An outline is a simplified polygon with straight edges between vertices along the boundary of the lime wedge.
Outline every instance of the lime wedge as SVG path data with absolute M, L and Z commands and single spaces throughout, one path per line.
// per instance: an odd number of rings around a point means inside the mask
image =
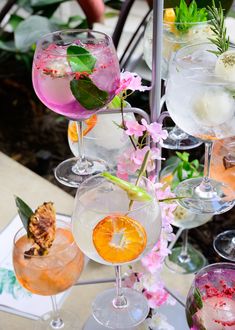
M 118 186 L 122 189 L 126 191 L 130 200 L 142 202 L 145 202 L 152 201 L 152 197 L 146 192 L 146 190 L 133 184 L 114 176 L 107 172 L 103 172 L 101 175 L 105 178 Z

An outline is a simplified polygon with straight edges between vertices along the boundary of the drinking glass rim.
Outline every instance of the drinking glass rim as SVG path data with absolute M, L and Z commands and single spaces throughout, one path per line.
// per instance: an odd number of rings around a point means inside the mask
M 206 21 L 190 22 L 170 22 L 164 21 L 164 15 L 163 18 L 163 25 L 170 25 L 168 26 L 174 25 L 179 26 L 183 24 L 187 24 L 186 23 L 190 26 L 199 25 L 206 25 L 212 21 L 214 20 L 212 19 L 207 19 Z M 172 7 L 174 8 L 165 8 L 163 9 L 163 13 L 168 9 L 174 9 L 174 11 L 176 7 Z M 151 17 L 150 19 L 154 18 L 153 17 L 153 10 L 151 13 Z
M 98 174 L 93 176 L 83 181 L 79 187 L 76 194 L 75 200 L 78 199 L 80 204 L 85 208 L 89 210 L 89 211 L 93 211 L 98 214 L 108 215 L 121 214 L 126 213 L 127 215 L 131 213 L 135 212 L 144 208 L 149 205 L 150 205 L 155 202 L 158 204 L 159 203 L 155 195 L 153 197 L 151 194 L 152 199 L 151 201 L 143 202 L 143 204 L 135 208 L 134 207 L 129 211 L 128 209 L 125 211 L 120 212 L 116 211 L 106 211 L 98 210 L 97 208 L 87 207 L 81 200 L 81 198 L 77 198 L 77 195 L 79 195 L 79 189 L 85 187 L 85 184 L 93 179 L 97 177 L 99 177 L 105 180 L 110 183 L 115 184 L 108 180 L 100 174 Z M 147 178 L 145 177 L 140 178 L 143 179 L 144 179 L 154 187 L 153 183 Z M 119 187 L 121 191 L 123 189 Z M 73 220 L 73 216 L 72 214 L 72 218 Z M 84 195 L 83 193 L 82 197 Z
M 41 43 L 49 37 L 57 34 L 58 35 L 69 35 L 69 33 L 78 33 L 76 32 L 83 33 L 89 33 L 97 34 L 104 37 L 108 40 L 110 45 L 113 45 L 113 41 L 112 37 L 104 32 L 90 29 L 66 29 L 64 30 L 59 30 L 47 33 L 48 34 L 45 34 L 38 39 L 37 44 L 39 44 Z M 74 57 L 74 55 L 67 55 L 67 52 L 65 55 L 61 54 L 60 53 L 58 57 Z M 55 52 L 47 50 L 47 54 L 56 55 Z M 87 56 L 86 54 L 82 54 L 78 56 Z M 52 42 L 49 43 L 52 44 Z
M 194 282 L 201 276 L 209 269 L 213 270 L 214 269 L 218 268 L 219 269 L 228 269 L 230 268 L 234 270 L 235 272 L 235 265 L 234 263 L 226 262 L 218 262 L 220 263 L 215 263 L 207 265 L 201 269 L 200 269 L 198 273 L 196 273 L 194 280 Z M 224 268 L 222 267 L 225 266 Z
M 30 259 L 33 258 L 44 258 L 42 259 L 48 258 L 52 258 L 52 257 L 64 252 L 68 249 L 72 247 L 73 245 L 77 245 L 74 239 L 71 225 L 65 221 L 61 220 L 57 220 L 56 222 L 63 223 L 67 229 L 69 229 L 71 233 L 73 238 L 73 242 L 69 243 L 65 248 L 59 249 L 57 253 L 53 254 L 55 255 L 49 253 L 45 255 L 30 255 L 23 253 L 24 256 Z M 18 231 L 14 234 L 13 243 L 13 248 L 16 248 L 17 251 L 16 244 L 20 238 L 26 235 L 27 237 L 27 232 L 24 226 L 21 227 L 21 228 L 17 230 Z M 21 236 L 16 240 L 17 236 L 21 231 L 26 233 Z M 59 228 L 63 228 L 61 227 L 56 227 L 56 229 Z M 49 250 L 50 252 L 50 247 Z
M 181 64 L 180 59 L 183 59 L 183 56 L 180 58 L 181 53 L 183 53 L 188 50 L 186 49 L 191 49 L 195 48 L 195 52 L 198 49 L 196 48 L 204 45 L 208 45 L 209 46 L 214 45 L 213 43 L 208 41 L 209 42 L 202 42 L 196 43 L 189 45 L 184 46 L 175 52 L 172 62 L 173 63 L 175 62 L 175 65 L 172 66 L 177 66 L 186 72 L 188 73 L 191 72 L 196 72 L 194 68 L 186 67 L 184 66 L 186 65 Z M 185 78 L 189 79 L 196 82 L 199 82 L 206 85 L 215 85 L 220 86 L 235 85 L 235 82 L 224 79 L 222 75 L 219 75 L 215 73 L 209 73 L 208 72 L 207 77 L 221 79 L 218 81 L 204 81 L 204 78 L 200 79 L 197 75 L 197 77 L 192 77 L 188 74 L 184 74 Z M 235 46 L 234 46 L 230 44 L 229 47 L 228 51 L 234 49 L 235 51 Z M 185 53 L 185 57 L 187 56 L 191 56 L 194 52 L 190 52 L 192 53 Z M 207 50 L 205 49 L 205 51 L 209 51 Z

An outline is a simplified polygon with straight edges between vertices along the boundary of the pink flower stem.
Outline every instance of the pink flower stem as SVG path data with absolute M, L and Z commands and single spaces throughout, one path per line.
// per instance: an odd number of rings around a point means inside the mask
M 124 116 L 123 105 L 124 101 L 123 103 L 124 100 L 122 96 L 121 99 L 121 111 L 122 121 L 122 125 L 125 131 L 126 129 L 127 131 L 127 128 L 125 124 Z M 129 138 L 135 150 L 137 150 L 137 147 L 132 137 L 133 136 L 129 136 Z

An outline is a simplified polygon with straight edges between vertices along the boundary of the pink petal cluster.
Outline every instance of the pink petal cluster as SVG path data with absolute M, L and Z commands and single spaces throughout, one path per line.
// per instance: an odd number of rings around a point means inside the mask
M 129 120 L 125 122 L 126 128 L 125 133 L 130 136 L 139 137 L 141 137 L 146 129 L 145 127 L 141 125 L 135 120 Z
M 126 71 L 120 73 L 120 83 L 119 87 L 116 91 L 116 95 L 117 95 L 127 90 L 136 91 L 144 91 L 152 89 L 150 88 L 152 87 L 142 86 L 141 82 L 141 78 L 137 73 L 133 73 Z
M 170 253 L 170 250 L 168 248 L 168 243 L 166 239 L 165 240 L 163 235 L 161 235 L 160 239 L 150 253 L 143 257 L 141 261 L 146 270 L 151 273 L 154 273 L 158 271 L 162 268 L 165 257 Z
M 168 134 L 168 132 L 167 131 L 162 129 L 162 124 L 160 124 L 156 122 L 150 123 L 152 124 L 147 124 L 147 121 L 144 119 L 142 119 L 141 122 L 143 126 L 144 126 L 151 137 L 153 141 L 153 142 L 160 143 L 165 139 L 167 138 Z
M 136 150 L 134 149 L 129 149 L 121 155 L 118 157 L 117 168 L 117 176 L 123 179 L 129 180 L 128 179 L 128 175 L 135 174 L 137 170 L 139 170 L 143 162 L 145 155 L 148 150 L 151 150 L 151 152 L 147 168 L 148 171 L 153 171 L 155 167 L 155 160 L 157 159 L 161 159 L 160 151 L 159 149 L 154 147 L 150 148 L 149 146 L 145 146 L 145 147 L 141 149 L 137 148 Z
M 154 308 L 153 309 L 158 307 L 165 303 L 167 300 L 169 295 L 164 288 L 163 284 L 159 282 L 158 289 L 153 292 L 148 291 L 144 291 L 144 295 L 148 300 L 148 301 L 150 308 Z

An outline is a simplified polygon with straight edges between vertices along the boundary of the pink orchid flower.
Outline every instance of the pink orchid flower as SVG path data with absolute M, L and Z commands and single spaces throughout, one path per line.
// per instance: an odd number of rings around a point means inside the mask
M 139 137 L 143 135 L 143 132 L 147 129 L 142 125 L 141 125 L 135 120 L 127 120 L 129 121 L 125 121 L 126 128 L 125 133 L 130 136 L 132 136 Z
M 150 88 L 152 87 L 142 86 L 141 82 L 141 78 L 137 73 L 133 73 L 126 71 L 120 73 L 120 85 L 118 89 L 116 91 L 116 95 L 117 95 L 126 90 L 137 91 L 144 91 L 152 89 Z
M 150 123 L 152 124 L 147 124 L 147 121 L 144 119 L 142 119 L 141 122 L 142 124 L 146 129 L 149 134 L 152 138 L 153 142 L 160 143 L 165 139 L 167 138 L 168 134 L 168 132 L 167 131 L 162 129 L 162 124 L 160 124 L 156 122 Z
M 159 288 L 154 292 L 146 291 L 145 290 L 144 295 L 148 300 L 148 301 L 150 308 L 156 308 L 160 306 L 167 301 L 168 297 L 168 293 L 164 290 L 164 288 L 159 285 Z

